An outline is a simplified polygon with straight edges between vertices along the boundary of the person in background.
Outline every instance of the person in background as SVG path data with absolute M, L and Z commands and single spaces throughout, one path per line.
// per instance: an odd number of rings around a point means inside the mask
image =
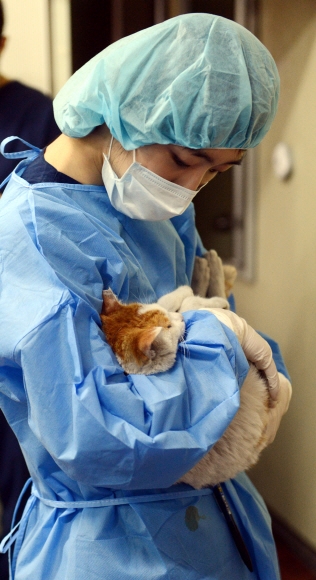
M 204 456 L 226 429 L 239 407 L 239 390 L 248 371 L 247 357 L 265 371 L 271 400 L 267 430 L 275 434 L 290 397 L 291 388 L 284 367 L 276 368 L 269 345 L 243 321 L 244 333 L 251 335 L 244 352 L 234 331 L 213 314 L 195 310 L 185 313 L 186 341 L 179 345 L 175 365 L 168 371 L 148 376 L 124 373 L 100 329 L 102 290 L 110 287 L 122 302 L 144 301 L 150 303 L 181 285 L 190 284 L 195 258 L 205 252 L 195 227 L 192 199 L 204 184 L 241 161 L 246 149 L 257 146 L 270 128 L 278 103 L 279 78 L 275 63 L 266 48 L 250 32 L 232 21 L 208 14 L 188 14 L 173 18 L 114 43 L 75 73 L 54 100 L 55 117 L 62 134 L 44 151 L 21 152 L 22 160 L 7 185 L 0 206 L 0 228 L 3 232 L 0 308 L 0 405 L 20 441 L 34 484 L 16 535 L 11 579 L 22 580 L 279 580 L 278 564 L 268 513 L 263 501 L 244 473 L 222 484 L 232 514 L 211 487 L 200 491 L 176 482 Z M 241 319 L 232 312 L 220 311 L 223 317 L 232 317 L 237 327 Z
M 33 144 L 40 148 L 45 147 L 58 136 L 59 130 L 54 119 L 52 104 L 51 98 L 39 91 L 15 80 L 8 79 L 1 74 L 1 66 L 0 68 L 0 142 L 5 138 L 12 135 L 16 135 Z M 6 159 L 0 155 L 0 184 L 12 172 L 18 161 L 13 159 Z M 2 2 L 0 1 L 0 65 L 1 63 L 1 56 L 6 44 L 6 38 L 3 34 L 4 22 L 4 11 Z M 10 151 L 17 151 L 20 145 L 17 143 L 10 148 Z
M 0 72 L 0 142 L 5 138 L 12 135 L 17 135 L 27 141 L 35 144 L 41 148 L 47 145 L 58 136 L 59 130 L 54 119 L 52 100 L 41 92 L 17 81 L 6 78 Z M 25 482 L 29 476 L 25 461 L 16 438 L 0 409 L 0 439 L 1 443 L 0 456 L 0 483 L 1 521 L 0 533 L 2 537 L 7 534 L 10 529 L 11 522 L 15 505 Z M 7 159 L 0 155 L 0 184 L 12 172 L 19 160 Z M 4 22 L 4 13 L 3 4 L 0 0 L 0 57 L 5 47 L 6 38 L 3 34 Z M 5 580 L 9 577 L 7 555 L 0 554 L 0 580 Z M 18 143 L 14 143 L 10 151 L 16 151 L 20 148 Z

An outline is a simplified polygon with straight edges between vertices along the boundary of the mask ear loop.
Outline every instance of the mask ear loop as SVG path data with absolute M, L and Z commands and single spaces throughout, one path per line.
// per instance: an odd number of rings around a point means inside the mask
M 110 162 L 110 158 L 113 142 L 114 138 L 112 134 L 111 137 L 111 139 L 107 156 L 109 162 Z M 136 150 L 137 149 L 133 150 L 133 163 L 137 162 L 136 161 Z
M 113 135 L 111 135 L 111 139 L 109 148 L 107 156 L 108 160 L 109 162 L 110 160 L 110 156 L 112 148 L 113 140 L 114 139 Z

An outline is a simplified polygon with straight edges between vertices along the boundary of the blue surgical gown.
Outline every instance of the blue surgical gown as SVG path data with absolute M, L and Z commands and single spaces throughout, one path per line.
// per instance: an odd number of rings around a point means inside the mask
M 34 494 L 30 499 L 16 541 L 13 562 L 16 580 L 132 580 L 279 580 L 278 564 L 267 511 L 263 501 L 244 474 L 224 484 L 225 493 L 254 564 L 254 573 L 250 572 L 241 559 L 224 518 L 212 494 L 184 496 L 178 492 L 192 490 L 188 485 L 174 483 L 200 459 L 222 434 L 236 412 L 239 402 L 239 389 L 247 372 L 247 363 L 234 334 L 208 312 L 186 312 L 186 342 L 180 344 L 175 365 L 170 371 L 152 376 L 125 375 L 100 331 L 101 290 L 109 285 L 122 301 L 154 301 L 163 294 L 190 281 L 195 254 L 203 251 L 195 229 L 193 206 L 181 216 L 164 222 L 150 222 L 133 220 L 113 210 L 104 187 L 56 183 L 30 184 L 23 179 L 23 171 L 30 161 L 23 161 L 11 178 L 0 204 L 0 301 L 1 323 L 0 348 L 0 404 L 21 445 L 34 485 Z M 94 505 L 93 501 L 123 498 L 123 504 Z M 159 494 L 159 500 L 136 503 L 132 498 L 152 495 Z

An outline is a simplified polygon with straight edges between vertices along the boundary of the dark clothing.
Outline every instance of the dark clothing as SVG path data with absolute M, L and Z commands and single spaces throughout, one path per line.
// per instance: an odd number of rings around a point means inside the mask
M 79 182 L 68 176 L 64 174 L 59 172 L 50 164 L 44 159 L 44 152 L 42 152 L 26 169 L 23 174 L 23 178 L 30 184 L 41 183 L 49 183 L 54 182 L 59 183 L 78 184 Z
M 57 137 L 60 132 L 55 122 L 53 113 L 52 102 L 50 98 L 39 91 L 24 85 L 17 81 L 12 81 L 0 88 L 0 142 L 7 137 L 14 135 L 19 136 L 37 147 L 42 148 L 46 146 Z M 0 184 L 8 174 L 12 172 L 19 160 L 9 160 L 0 155 Z M 7 151 L 16 151 L 21 150 L 21 143 L 14 142 L 8 145 Z
M 50 98 L 39 91 L 24 85 L 16 81 L 12 81 L 0 88 L 0 142 L 7 137 L 16 135 L 37 146 L 43 148 L 58 136 L 59 130 L 55 122 L 53 113 L 52 102 Z M 1 527 L 2 537 L 9 532 L 14 508 L 24 483 L 29 476 L 27 468 L 17 440 L 1 411 L 0 412 L 0 433 L 1 441 L 0 464 L 0 499 L 3 509 Z M 11 173 L 20 160 L 9 160 L 0 155 L 0 183 Z M 7 554 L 0 554 L 0 580 L 8 580 L 8 559 Z M 21 149 L 21 143 L 16 141 L 6 147 L 9 152 Z

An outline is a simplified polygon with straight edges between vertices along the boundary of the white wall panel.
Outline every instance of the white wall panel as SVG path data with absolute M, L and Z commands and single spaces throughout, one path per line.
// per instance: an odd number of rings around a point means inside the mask
M 55 95 L 71 75 L 72 69 L 72 62 L 71 53 L 72 49 L 71 44 L 71 17 L 70 0 L 50 0 L 51 32 L 52 74 L 52 93 Z
M 51 77 L 49 19 L 48 0 L 4 0 L 4 5 L 6 22 L 4 30 L 4 34 L 8 37 L 7 46 L 4 52 L 0 63 L 2 74 L 10 78 L 14 78 L 41 90 L 47 93 L 51 92 Z

